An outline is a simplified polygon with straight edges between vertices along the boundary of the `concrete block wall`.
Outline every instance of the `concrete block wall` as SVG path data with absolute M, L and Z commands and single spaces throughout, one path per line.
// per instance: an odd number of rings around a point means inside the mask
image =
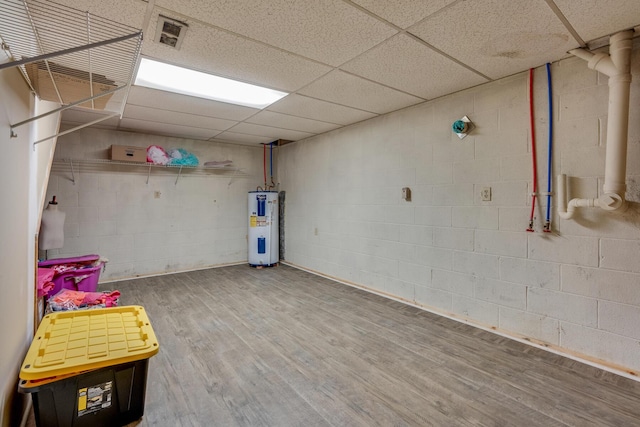
M 481 325 L 556 347 L 566 352 L 636 372 L 640 371 L 640 262 L 640 50 L 637 42 L 632 57 L 633 81 L 632 85 L 627 176 L 629 208 L 625 213 L 607 213 L 598 209 L 582 209 L 574 220 L 560 220 L 554 211 L 552 222 L 553 233 L 542 233 L 547 198 L 538 199 L 534 233 L 526 232 L 531 202 L 531 159 L 526 72 L 280 148 L 279 175 L 282 190 L 286 190 L 286 258 L 291 263 Z M 554 145 L 553 176 L 563 173 L 569 175 L 570 197 L 597 197 L 603 182 L 608 92 L 607 78 L 589 69 L 583 60 L 571 58 L 552 64 Z M 535 69 L 535 124 L 540 191 L 547 191 L 547 88 L 545 67 Z M 453 122 L 467 114 L 478 127 L 462 141 L 450 130 Z M 492 187 L 492 201 L 481 201 L 481 188 Z M 401 187 L 411 187 L 412 201 L 401 200 Z
M 184 170 L 176 184 L 178 170 L 152 168 L 147 185 L 148 169 L 114 165 L 75 164 L 75 185 L 71 179 L 70 166 L 54 164 L 47 191 L 48 201 L 54 195 L 58 196 L 59 208 L 66 213 L 64 248 L 48 251 L 50 259 L 95 253 L 108 258 L 109 262 L 101 276 L 101 281 L 172 272 L 245 261 L 247 257 L 247 191 L 255 190 L 262 173 L 262 147 L 241 146 L 98 129 L 83 129 L 59 138 L 54 159 L 108 159 L 111 144 L 146 147 L 153 144 L 166 148 L 180 147 L 194 153 L 202 163 L 211 160 L 232 160 L 235 166 L 243 169 L 238 173 Z

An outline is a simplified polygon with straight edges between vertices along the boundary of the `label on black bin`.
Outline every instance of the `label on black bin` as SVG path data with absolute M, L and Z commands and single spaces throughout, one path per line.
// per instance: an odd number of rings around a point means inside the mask
M 112 394 L 112 389 L 113 381 L 103 383 L 78 390 L 78 416 L 80 416 L 96 412 L 111 406 Z

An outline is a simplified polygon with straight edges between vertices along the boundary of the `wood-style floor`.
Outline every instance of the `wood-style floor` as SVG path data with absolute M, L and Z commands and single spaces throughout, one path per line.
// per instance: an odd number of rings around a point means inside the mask
M 546 426 L 640 426 L 640 383 L 396 302 L 286 266 L 259 270 L 244 266 L 229 267 L 113 283 L 106 286 L 122 291 L 121 305 L 138 304 L 145 306 L 160 343 L 160 352 L 150 360 L 145 415 L 137 426 Z

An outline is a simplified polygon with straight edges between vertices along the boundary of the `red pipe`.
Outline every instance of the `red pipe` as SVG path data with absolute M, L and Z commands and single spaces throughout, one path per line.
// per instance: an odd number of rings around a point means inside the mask
M 529 112 L 530 118 L 531 140 L 531 147 L 532 159 L 533 173 L 532 192 L 531 211 L 530 215 L 529 226 L 526 231 L 530 232 L 534 231 L 533 227 L 535 208 L 537 193 L 537 170 L 536 155 L 535 132 L 534 109 L 533 89 L 534 75 L 534 70 L 532 67 L 529 71 Z

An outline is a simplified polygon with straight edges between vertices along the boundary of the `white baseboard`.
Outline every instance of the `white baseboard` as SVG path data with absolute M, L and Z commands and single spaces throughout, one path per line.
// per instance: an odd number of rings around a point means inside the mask
M 185 273 L 187 272 L 204 270 L 216 268 L 219 268 L 237 265 L 248 264 L 248 261 L 245 260 L 236 262 L 223 264 L 217 264 L 188 269 L 169 271 L 154 273 L 133 276 L 113 279 L 109 279 L 104 281 L 99 282 L 100 285 L 105 284 L 114 283 L 122 281 L 133 280 L 137 279 L 155 277 L 173 274 Z

